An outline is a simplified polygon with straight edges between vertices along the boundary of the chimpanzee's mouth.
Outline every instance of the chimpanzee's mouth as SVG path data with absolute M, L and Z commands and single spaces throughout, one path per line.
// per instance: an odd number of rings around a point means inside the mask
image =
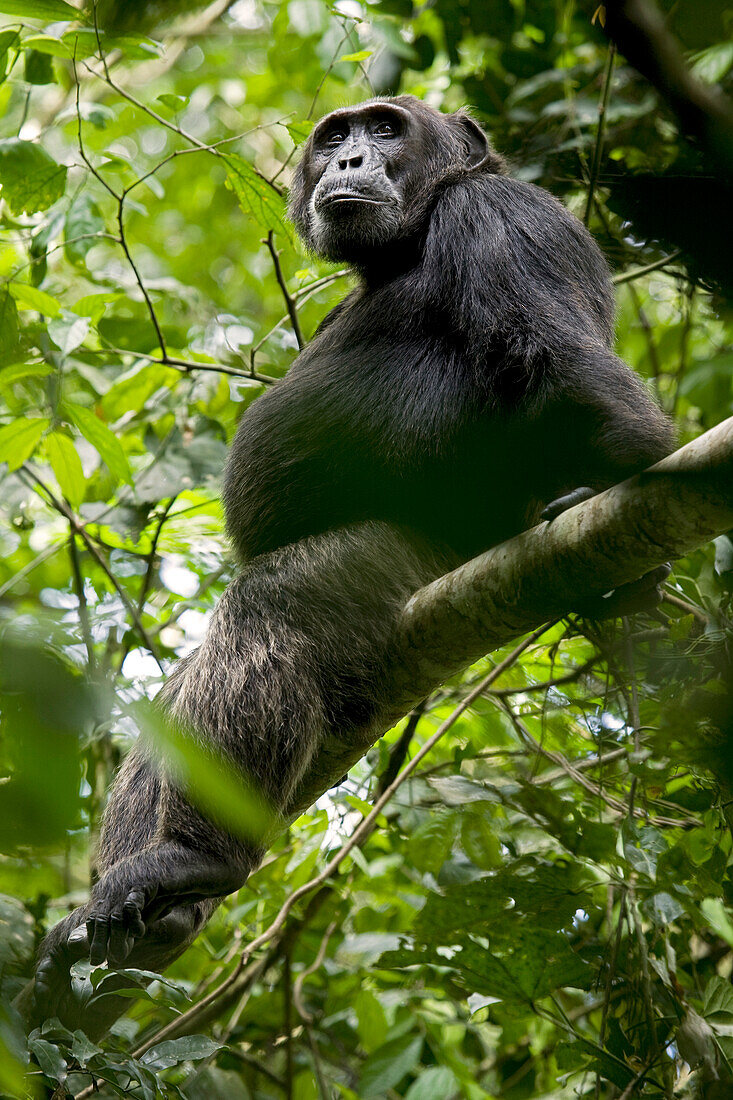
M 358 204 L 379 205 L 387 205 L 386 200 L 377 198 L 361 192 L 349 191 L 334 191 L 329 193 L 321 198 L 318 205 L 322 207 L 334 205 Z

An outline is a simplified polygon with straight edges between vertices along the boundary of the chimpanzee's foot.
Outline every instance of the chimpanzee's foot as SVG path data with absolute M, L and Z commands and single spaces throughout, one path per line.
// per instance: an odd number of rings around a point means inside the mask
M 598 491 L 586 486 L 581 486 L 547 504 L 541 514 L 541 519 L 550 522 L 565 511 L 572 507 L 589 499 L 597 494 Z
M 671 571 L 671 563 L 665 563 L 634 581 L 618 587 L 607 596 L 585 601 L 582 606 L 576 609 L 584 618 L 601 620 L 629 615 L 642 611 L 652 610 L 663 600 L 663 585 Z

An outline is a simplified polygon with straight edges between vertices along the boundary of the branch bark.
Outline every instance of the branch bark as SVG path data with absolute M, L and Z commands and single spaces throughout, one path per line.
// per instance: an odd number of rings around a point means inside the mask
M 390 662 L 389 707 L 348 743 L 336 738 L 326 739 L 286 812 L 292 821 L 349 770 L 379 736 L 444 681 L 483 655 L 573 608 L 580 597 L 598 596 L 696 548 L 733 527 L 733 416 L 642 473 L 565 512 L 550 523 L 543 523 L 494 548 L 417 592 L 406 606 L 394 636 Z

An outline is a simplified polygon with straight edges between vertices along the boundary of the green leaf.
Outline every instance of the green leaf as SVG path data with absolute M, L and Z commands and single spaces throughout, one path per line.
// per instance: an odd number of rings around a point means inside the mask
M 693 56 L 691 67 L 692 71 L 697 78 L 707 84 L 715 84 L 725 77 L 733 65 L 733 42 L 719 42 Z
M 56 317 L 60 312 L 60 303 L 49 294 L 28 284 L 12 282 L 7 285 L 9 291 L 21 309 L 35 310 L 44 315 L 51 318 Z
M 67 259 L 73 264 L 83 264 L 87 254 L 96 242 L 96 236 L 105 231 L 105 224 L 96 202 L 87 194 L 83 192 L 75 197 L 66 215 L 64 225 L 64 249 Z
M 45 437 L 44 444 L 46 455 L 62 492 L 72 506 L 77 509 L 83 498 L 85 486 L 85 480 L 80 460 L 72 441 L 66 435 L 59 431 L 52 431 Z
M 715 552 L 715 559 L 714 563 L 715 571 L 719 576 L 725 576 L 726 574 L 733 573 L 733 539 L 728 535 L 721 535 L 714 540 Z
M 363 50 L 352 53 L 343 55 L 339 58 L 339 62 L 356 62 L 356 63 L 364 61 L 371 57 L 374 51 L 370 50 Z
M 7 286 L 1 286 L 0 291 L 0 361 L 8 362 L 14 355 L 19 345 L 19 323 L 17 305 Z
M 360 1042 L 366 1052 L 370 1052 L 381 1046 L 385 1041 L 388 1031 L 388 1024 L 384 1010 L 379 1000 L 373 992 L 367 989 L 361 989 L 353 1000 L 353 1007 L 357 1017 L 357 1026 Z
M 73 312 L 90 318 L 92 324 L 96 326 L 104 315 L 108 306 L 115 302 L 124 295 L 117 292 L 106 292 L 86 295 L 79 299 L 72 307 Z
M 718 975 L 714 975 L 706 984 L 703 1006 L 703 1014 L 707 1020 L 719 1018 L 719 1022 L 729 1023 L 733 1013 L 733 989 L 729 980 L 725 979 Z
M 452 1071 L 446 1067 L 432 1066 L 423 1072 L 412 1084 L 405 1095 L 405 1100 L 444 1100 L 455 1095 L 459 1089 L 458 1081 Z
M 24 75 L 27 83 L 38 86 L 43 86 L 56 83 L 56 79 L 51 58 L 46 54 L 32 49 L 24 51 Z
M 227 184 L 234 192 L 242 209 L 253 217 L 263 229 L 277 231 L 288 234 L 288 227 L 285 218 L 285 205 L 283 197 L 274 190 L 255 170 L 245 159 L 237 154 L 228 154 L 223 156 L 227 169 Z
M 20 33 L 17 29 L 11 29 L 0 32 L 0 66 L 4 67 L 6 56 L 9 50 L 15 43 L 19 41 Z
M 648 909 L 650 908 L 658 923 L 665 924 L 669 924 L 675 921 L 679 917 L 683 915 L 685 911 L 684 907 L 673 897 L 667 892 L 660 892 L 653 895 L 650 902 L 650 906 L 644 906 Z
M 55 1081 L 62 1082 L 67 1077 L 67 1068 L 66 1063 L 57 1046 L 41 1038 L 29 1039 L 28 1044 L 41 1069 L 46 1076 Z
M 501 954 L 493 954 L 471 941 L 447 964 L 459 971 L 467 989 L 513 1002 L 533 1002 L 558 988 L 569 986 L 586 989 L 593 978 L 593 971 L 584 960 L 573 952 L 562 935 L 537 929 L 532 926 L 515 924 Z
M 422 1037 L 408 1034 L 385 1044 L 376 1051 L 366 1061 L 362 1072 L 359 1093 L 361 1100 L 383 1097 L 387 1090 L 393 1088 L 419 1063 L 423 1042 Z
M 306 141 L 312 130 L 315 124 L 309 120 L 286 124 L 286 127 L 291 138 L 296 147 Z
M 189 97 L 171 93 L 167 93 L 157 96 L 157 101 L 175 112 L 183 109 L 189 103 Z
M 64 194 L 67 171 L 66 167 L 59 165 L 40 145 L 17 138 L 0 139 L 0 183 L 3 197 L 15 213 L 31 213 L 47 209 Z
M 82 406 L 67 404 L 64 408 L 64 412 L 88 441 L 98 452 L 112 474 L 117 478 L 132 486 L 133 480 L 127 457 L 118 439 L 110 430 L 105 423 L 90 410 Z
M 733 924 L 725 910 L 724 904 L 720 898 L 706 897 L 701 902 L 700 909 L 704 917 L 720 937 L 733 947 Z
M 0 462 L 7 462 L 10 472 L 18 469 L 33 453 L 50 422 L 47 418 L 18 419 L 0 428 Z
M 102 399 L 102 407 L 108 420 L 113 421 L 127 412 L 132 411 L 139 412 L 151 395 L 164 386 L 171 386 L 178 381 L 179 375 L 171 368 L 156 364 L 142 363 L 133 367 L 133 371 L 114 384 Z
M 140 1060 L 144 1064 L 156 1070 L 168 1069 L 185 1061 L 194 1061 L 209 1057 L 218 1050 L 222 1049 L 223 1045 L 204 1035 L 189 1035 L 177 1039 L 161 1042 L 143 1054 Z
M 501 801 L 494 787 L 473 781 L 463 776 L 449 776 L 445 777 L 431 777 L 429 782 L 447 805 L 459 807 L 469 802 L 480 801 L 500 802 Z
M 451 850 L 455 831 L 455 818 L 451 812 L 438 811 L 414 831 L 409 842 L 408 851 L 410 862 L 422 872 L 430 871 L 437 874 Z
M 482 869 L 489 870 L 502 866 L 501 846 L 489 822 L 483 813 L 479 812 L 467 812 L 461 816 L 461 844 L 466 854 L 476 866 Z
M 49 321 L 47 328 L 48 334 L 52 340 L 66 356 L 82 344 L 89 330 L 90 323 L 88 318 L 72 314 Z
M 45 377 L 54 373 L 54 368 L 46 363 L 16 363 L 0 369 L 0 388 L 6 388 L 12 385 L 16 382 L 28 377 Z
M 60 39 L 52 35 L 44 34 L 26 36 L 22 44 L 24 49 L 47 56 L 60 58 L 68 60 L 72 55 L 67 45 Z
M 0 13 L 30 19 L 39 19 L 49 22 L 83 19 L 83 14 L 64 0 L 0 0 Z

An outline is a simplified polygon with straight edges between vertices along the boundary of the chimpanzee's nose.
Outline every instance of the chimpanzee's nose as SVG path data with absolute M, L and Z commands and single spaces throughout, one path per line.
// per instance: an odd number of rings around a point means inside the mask
M 339 160 L 339 167 L 343 172 L 349 168 L 358 168 L 362 166 L 363 162 L 363 155 L 357 154 Z

